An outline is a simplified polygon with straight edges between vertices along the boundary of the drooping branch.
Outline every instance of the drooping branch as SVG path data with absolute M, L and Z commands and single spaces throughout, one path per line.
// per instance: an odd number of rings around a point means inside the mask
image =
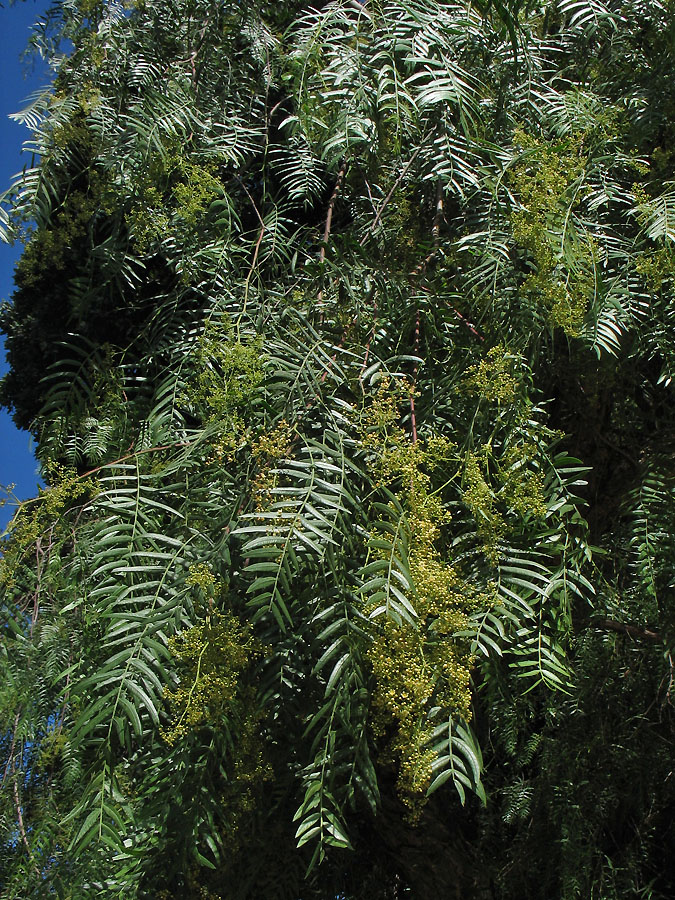
M 6 763 L 0 786 L 4 783 L 10 772 L 13 765 L 14 756 L 14 752 L 16 744 L 16 737 L 21 711 L 20 707 L 16 712 L 12 732 L 12 737 L 11 744 Z
M 417 443 L 417 436 L 416 415 L 414 398 L 415 396 L 415 387 L 418 371 L 418 363 L 415 361 L 413 373 L 413 383 L 411 387 L 410 398 L 411 425 L 412 439 L 413 444 Z M 416 357 L 418 355 L 420 343 L 420 311 L 418 306 L 416 310 L 416 314 L 414 340 L 414 353 Z
M 376 212 L 375 218 L 367 233 L 360 239 L 360 246 L 364 246 L 370 234 L 375 231 L 381 219 L 383 213 L 402 181 L 418 155 L 422 147 L 418 147 L 412 155 L 404 167 Z
M 158 452 L 179 447 L 186 447 L 196 443 L 200 439 L 189 441 L 178 441 L 162 445 L 159 445 L 134 451 L 112 461 L 104 463 L 79 475 L 78 478 L 83 479 L 88 477 L 106 468 L 111 467 L 146 453 Z M 27 503 L 32 501 L 24 501 Z
M 40 871 L 33 854 L 32 849 L 28 840 L 24 823 L 22 810 L 19 796 L 17 778 L 16 772 L 13 779 L 13 793 L 16 813 L 19 830 L 22 840 L 32 864 L 34 870 L 38 878 L 40 878 Z

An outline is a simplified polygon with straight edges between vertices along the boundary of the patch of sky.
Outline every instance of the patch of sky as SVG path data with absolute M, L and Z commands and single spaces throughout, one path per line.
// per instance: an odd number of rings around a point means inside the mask
M 11 117 L 25 107 L 27 99 L 38 90 L 51 82 L 52 74 L 44 60 L 36 53 L 26 53 L 33 24 L 45 17 L 53 4 L 48 0 L 24 0 L 24 2 L 0 4 L 0 51 L 3 62 L 3 76 L 0 82 L 0 193 L 5 191 L 24 167 L 34 165 L 31 152 L 22 152 L 22 145 L 32 137 L 28 129 Z M 0 410 L 0 484 L 7 486 L 12 485 L 9 502 L 0 508 L 0 535 L 16 509 L 16 502 L 34 496 L 40 482 L 38 466 L 32 451 L 30 435 L 15 428 L 8 411 Z M 14 289 L 13 278 L 14 268 L 23 248 L 20 244 L 10 245 L 0 242 L 0 302 L 10 301 Z M 0 378 L 7 370 L 3 342 L 0 352 Z

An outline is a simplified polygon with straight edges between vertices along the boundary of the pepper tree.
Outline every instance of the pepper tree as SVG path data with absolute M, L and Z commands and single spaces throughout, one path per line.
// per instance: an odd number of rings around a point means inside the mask
M 13 299 L 1 312 L 11 370 L 2 383 L 2 401 L 33 435 L 47 488 L 21 505 L 5 537 L 0 573 L 3 621 L 0 743 L 3 773 L 0 883 L 6 897 L 287 898 L 671 898 L 675 879 L 667 852 L 672 836 L 673 434 L 675 171 L 674 13 L 672 3 L 655 0 L 557 0 L 507 4 L 458 0 L 333 0 L 323 3 L 210 0 L 59 0 L 35 29 L 33 45 L 53 62 L 56 80 L 22 111 L 38 159 L 4 195 L 3 237 L 26 240 Z

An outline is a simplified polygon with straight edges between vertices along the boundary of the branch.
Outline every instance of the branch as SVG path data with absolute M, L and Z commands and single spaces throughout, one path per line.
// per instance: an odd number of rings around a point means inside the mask
M 361 1 L 362 0 L 348 0 L 347 6 L 353 10 L 358 12 L 359 16 L 363 16 L 369 20 L 372 18 L 370 13 L 366 8 L 365 0 Z
M 248 296 L 248 292 L 250 280 L 256 265 L 261 244 L 266 228 L 263 222 L 262 223 L 255 246 L 251 266 L 245 280 L 245 302 L 244 306 L 246 306 L 246 300 Z
M 440 225 L 443 214 L 443 188 L 441 180 L 437 178 L 436 187 L 436 200 L 434 217 L 431 230 L 434 248 L 427 258 L 415 269 L 411 275 L 420 275 L 425 271 L 427 264 L 437 256 L 440 243 Z M 416 444 L 418 440 L 415 404 L 415 386 L 418 373 L 418 364 L 416 361 L 413 368 L 412 385 L 410 396 L 410 407 L 411 421 L 412 443 Z M 414 355 L 418 357 L 420 344 L 420 311 L 418 303 L 416 310 L 414 341 Z
M 468 328 L 471 333 L 475 336 L 482 342 L 484 341 L 484 337 L 480 333 L 472 322 L 471 322 L 451 304 L 448 301 L 448 305 L 455 314 L 458 319 Z
M 635 638 L 656 642 L 661 642 L 665 639 L 661 633 L 652 629 L 639 627 L 634 625 L 619 622 L 612 619 L 600 619 L 598 620 L 593 620 L 592 625 L 598 628 L 628 635 Z
M 332 220 L 335 204 L 341 188 L 347 169 L 347 161 L 343 160 L 339 171 L 334 189 L 329 201 L 323 237 L 323 244 L 320 253 L 320 260 L 322 263 L 325 259 L 326 246 L 330 236 Z

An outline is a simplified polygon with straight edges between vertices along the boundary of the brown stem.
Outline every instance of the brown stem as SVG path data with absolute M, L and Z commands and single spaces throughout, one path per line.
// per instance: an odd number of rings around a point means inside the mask
M 191 53 L 189 59 L 193 86 L 196 87 L 199 79 L 199 74 L 196 67 L 196 61 L 203 44 L 208 26 L 208 20 L 206 20 L 200 32 L 199 33 L 195 48 Z
M 330 237 L 332 220 L 334 209 L 347 169 L 347 161 L 343 159 L 337 178 L 335 186 L 329 201 L 324 231 L 323 238 L 323 243 L 320 253 L 320 262 L 325 261 L 326 246 Z
M 364 176 L 364 181 L 368 195 L 369 201 L 373 211 L 373 213 L 377 214 L 377 210 L 372 193 L 370 185 L 367 179 Z
M 673 685 L 674 675 L 674 667 L 672 655 L 669 651 L 667 657 L 669 665 L 669 673 L 668 686 L 666 692 L 665 699 L 665 703 L 671 704 L 671 693 Z
M 436 185 L 436 198 L 434 218 L 432 224 L 431 230 L 434 248 L 425 259 L 420 262 L 411 273 L 411 277 L 419 276 L 423 274 L 430 263 L 434 261 L 438 254 L 440 243 L 440 226 L 443 215 L 443 193 L 442 184 L 439 178 Z
M 648 628 L 644 628 L 610 619 L 600 619 L 592 621 L 594 626 L 602 629 L 624 634 L 640 639 L 656 642 L 660 642 L 664 640 L 663 635 L 659 632 Z
M 438 250 L 435 249 L 425 257 L 415 268 L 411 273 L 411 277 L 416 277 L 423 274 L 430 263 L 433 262 L 437 255 Z
M 411 277 L 419 276 L 423 274 L 427 266 L 438 254 L 440 242 L 440 226 L 443 215 L 443 188 L 441 180 L 437 178 L 436 187 L 435 211 L 431 229 L 434 248 L 430 254 L 411 272 Z M 416 415 L 414 393 L 418 370 L 418 363 L 415 362 L 413 372 L 410 399 L 411 427 L 413 444 L 417 444 L 417 436 Z M 418 305 L 416 309 L 414 340 L 414 355 L 418 356 L 420 344 L 420 310 Z
M 335 204 L 341 188 L 347 169 L 347 161 L 343 159 L 337 178 L 335 186 L 329 201 L 323 237 L 323 241 L 320 252 L 320 261 L 322 265 L 325 261 L 326 249 L 327 244 L 330 237 L 332 220 Z M 323 303 L 323 287 L 318 291 L 317 301 L 320 308 Z M 324 314 L 322 309 L 321 314 L 321 321 L 322 323 Z
M 241 178 L 235 175 L 236 179 L 247 195 L 253 207 L 255 213 L 262 227 L 264 228 L 264 222 L 260 212 L 257 207 L 257 206 L 253 197 Z
M 25 829 L 18 789 L 17 776 L 15 773 L 13 780 L 13 793 L 19 829 L 23 842 L 36 874 L 40 879 L 40 871 L 35 860 L 32 850 L 28 841 Z
M 452 305 L 448 304 L 450 308 L 455 314 L 458 319 L 468 328 L 471 333 L 475 336 L 482 342 L 484 341 L 484 338 L 472 323 Z

